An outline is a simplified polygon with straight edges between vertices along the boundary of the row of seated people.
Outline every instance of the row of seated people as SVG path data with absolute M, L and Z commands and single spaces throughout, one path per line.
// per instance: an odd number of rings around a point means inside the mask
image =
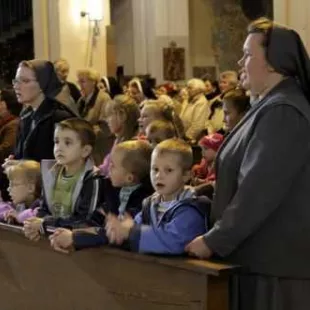
M 72 235 L 72 230 L 79 229 L 76 233 L 86 239 L 99 244 L 110 242 L 123 243 L 134 229 L 134 224 L 149 223 L 153 233 L 155 226 L 170 234 L 177 249 L 166 248 L 167 252 L 179 253 L 184 252 L 185 245 L 197 236 L 182 228 L 185 235 L 182 239 L 176 233 L 179 225 L 188 225 L 188 230 L 202 233 L 197 217 L 199 213 L 205 230 L 205 215 L 208 203 L 201 207 L 198 199 L 187 203 L 195 208 L 186 208 L 186 217 L 190 217 L 187 212 L 193 213 L 195 225 L 183 220 L 182 214 L 180 222 L 174 219 L 178 212 L 173 211 L 172 205 L 177 204 L 184 199 L 193 198 L 193 190 L 184 187 L 190 180 L 192 164 L 192 152 L 189 144 L 181 140 L 169 140 L 169 138 L 183 138 L 182 127 L 172 106 L 159 100 L 143 101 L 143 105 L 138 105 L 131 95 L 118 95 L 104 105 L 105 120 L 109 130 L 115 137 L 114 146 L 99 167 L 94 184 L 92 172 L 94 164 L 88 158 L 95 156 L 98 146 L 104 147 L 104 143 L 98 143 L 95 124 L 88 119 L 72 118 L 76 114 L 67 106 L 54 99 L 59 82 L 53 65 L 48 62 L 34 60 L 20 63 L 13 85 L 18 101 L 26 106 L 22 113 L 14 155 L 7 158 L 3 166 L 10 181 L 9 191 L 12 198 L 15 187 L 18 194 L 22 193 L 20 186 L 31 185 L 15 180 L 11 182 L 11 170 L 19 167 L 19 160 L 29 158 L 41 163 L 43 187 L 43 201 L 39 209 L 31 207 L 19 214 L 19 202 L 12 200 L 16 207 L 9 211 L 4 210 L 3 219 L 24 223 L 26 235 L 35 240 L 42 234 L 59 227 L 70 230 L 57 230 L 50 236 L 57 248 L 64 236 Z M 147 210 L 153 207 L 155 211 L 139 214 L 137 222 L 126 215 L 126 196 L 138 188 L 141 192 L 141 184 L 146 185 L 150 172 L 153 188 L 156 192 L 149 201 Z M 223 139 L 217 136 L 203 138 L 200 144 L 203 149 L 211 145 L 216 150 Z M 125 148 L 127 142 L 129 146 L 137 144 L 138 152 L 133 155 L 134 161 L 130 166 L 131 149 L 128 154 L 115 156 L 117 149 Z M 154 149 L 153 154 L 163 153 L 163 158 L 170 152 L 166 162 L 153 156 L 158 163 L 149 170 L 151 152 L 146 152 L 152 145 Z M 234 90 L 228 102 L 242 102 L 246 96 L 241 90 Z M 37 188 L 32 187 L 35 191 L 23 201 L 28 207 L 38 200 Z M 203 165 L 211 167 L 215 156 L 206 151 Z M 236 123 L 245 112 L 245 109 L 233 119 L 232 114 L 226 118 Z M 143 199 L 134 205 L 139 210 Z M 34 209 L 38 212 L 36 217 L 31 216 Z M 56 161 L 45 162 L 55 156 Z M 85 110 L 91 111 L 85 101 Z M 145 190 L 143 198 L 151 193 Z M 184 241 L 178 243 L 172 236 Z M 116 169 L 115 180 L 113 176 L 114 165 Z M 144 150 L 144 159 L 139 153 Z M 120 206 L 121 210 L 115 210 L 115 206 Z M 172 230 L 167 231 L 166 223 Z M 164 151 L 156 151 L 162 146 Z M 123 163 L 129 164 L 126 170 Z M 9 107 L 4 101 L 3 107 Z M 195 178 L 194 183 L 202 179 Z M 121 218 L 110 215 L 117 214 Z M 150 145 L 144 140 L 149 139 Z M 165 227 L 158 226 L 161 222 Z M 159 234 L 155 232 L 154 239 Z M 91 241 L 86 241 L 87 247 Z M 143 160 L 148 164 L 142 165 Z M 66 148 L 72 150 L 67 153 Z M 150 154 L 147 161 L 146 154 Z M 157 174 L 164 175 L 157 178 Z M 102 176 L 105 181 L 100 182 Z M 142 234 L 138 231 L 138 238 Z
M 52 98 L 58 99 L 59 89 L 62 85 L 59 79 L 60 69 L 55 70 L 53 65 L 46 61 L 33 60 L 23 62 L 19 65 L 14 82 L 14 90 L 20 103 L 26 107 L 22 113 L 17 142 L 14 152 L 15 137 L 17 133 L 17 122 L 9 122 L 12 115 L 9 107 L 18 104 L 16 100 L 11 103 L 1 100 L 3 110 L 1 113 L 6 120 L 5 124 L 1 127 L 2 131 L 0 145 L 6 145 L 0 153 L 1 162 L 12 153 L 17 159 L 26 158 L 34 159 L 39 162 L 43 159 L 53 159 L 53 134 L 54 124 L 63 119 L 79 115 L 90 123 L 94 128 L 97 137 L 93 155 L 95 164 L 99 166 L 103 163 L 102 168 L 106 175 L 109 161 L 109 153 L 113 144 L 139 137 L 139 138 L 148 137 L 150 141 L 159 141 L 163 139 L 176 136 L 192 142 L 192 138 L 186 136 L 183 123 L 174 106 L 160 99 L 143 100 L 142 104 L 138 105 L 132 90 L 126 95 L 115 95 L 112 91 L 112 79 L 106 81 L 104 88 L 109 91 L 98 90 L 95 81 L 91 82 L 85 78 L 91 71 L 80 72 L 81 76 L 80 84 L 85 86 L 83 93 L 88 89 L 91 93 L 89 101 L 85 101 L 84 96 L 78 100 L 84 107 L 83 111 L 77 106 L 80 113 L 76 113 L 66 104 L 61 104 Z M 225 93 L 222 103 L 222 108 L 224 112 L 223 122 L 228 131 L 240 120 L 249 108 L 249 99 L 241 89 L 234 89 Z M 96 103 L 98 99 L 93 96 L 97 94 L 97 96 L 110 98 L 114 96 L 114 100 L 105 102 L 101 106 Z M 5 182 L 0 182 L 2 194 L 7 198 Z M 195 157 L 195 162 L 199 161 L 200 153 L 194 145 Z M 155 120 L 159 121 L 148 126 Z M 198 142 L 201 137 L 196 137 Z M 199 96 L 203 95 L 199 92 Z
M 108 243 L 108 235 L 111 243 L 123 243 L 134 228 L 133 224 L 149 223 L 152 232 L 159 222 L 165 226 L 158 229 L 164 233 L 172 234 L 171 245 L 161 245 L 160 250 L 154 249 L 141 250 L 141 252 L 171 253 L 178 254 L 182 253 L 187 242 L 197 236 L 186 232 L 182 243 L 175 242 L 173 238 L 179 230 L 178 225 L 187 225 L 190 232 L 192 228 L 191 222 L 185 221 L 181 212 L 181 224 L 170 215 L 176 216 L 175 209 L 185 199 L 190 206 L 194 205 L 194 209 L 189 208 L 184 214 L 188 219 L 190 212 L 195 214 L 193 228 L 202 231 L 195 218 L 199 215 L 205 226 L 205 217 L 209 209 L 209 203 L 196 197 L 199 192 L 197 188 L 185 187 L 188 183 L 193 185 L 202 184 L 214 185 L 215 180 L 214 163 L 217 151 L 223 141 L 223 135 L 213 134 L 202 138 L 199 143 L 203 154 L 203 162 L 192 169 L 192 151 L 190 145 L 181 140 L 175 140 L 177 136 L 172 124 L 155 118 L 146 125 L 146 137 L 150 143 L 142 136 L 137 140 L 120 141 L 116 143 L 111 153 L 107 158 L 107 164 L 96 170 L 90 157 L 96 142 L 96 136 L 92 127 L 87 121 L 79 119 L 69 119 L 58 124 L 54 136 L 54 154 L 56 161 L 42 161 L 41 168 L 39 164 L 33 161 L 8 160 L 5 164 L 6 172 L 10 182 L 9 190 L 13 203 L 3 203 L 1 211 L 2 220 L 25 225 L 26 235 L 35 240 L 43 233 L 51 232 L 56 227 L 63 227 L 55 231 L 50 238 L 55 249 L 67 251 L 70 247 L 80 248 Z M 107 105 L 111 111 L 108 123 L 111 131 L 118 135 L 116 129 L 122 127 L 121 121 L 117 119 L 126 109 L 127 101 L 118 102 L 117 97 Z M 147 200 L 147 207 L 141 214 L 142 202 L 153 191 L 148 181 L 150 175 L 156 193 Z M 162 219 L 163 214 L 169 219 L 168 223 Z M 43 199 L 41 195 L 41 179 L 43 184 Z M 150 166 L 152 147 L 153 153 L 151 171 Z M 231 118 L 231 122 L 236 124 L 238 119 Z M 151 217 L 152 212 L 158 213 L 155 218 Z M 153 242 L 167 240 L 161 237 Z M 134 222 L 131 217 L 139 213 Z M 163 159 L 158 158 L 158 153 L 162 154 Z M 158 178 L 155 173 L 164 174 Z M 103 226 L 107 219 L 106 228 Z M 128 198 L 135 197 L 133 201 Z M 125 121 L 123 126 L 128 125 Z M 171 248 L 172 243 L 176 246 Z M 191 178 L 192 173 L 195 177 Z
M 186 245 L 197 236 L 206 233 L 210 203 L 203 197 L 198 197 L 192 187 L 186 186 L 190 179 L 193 158 L 191 148 L 185 141 L 178 139 L 166 139 L 152 149 L 150 143 L 144 140 L 133 140 L 121 142 L 114 147 L 111 153 L 108 177 L 104 177 L 94 165 L 91 156 L 95 140 L 95 133 L 87 121 L 75 118 L 62 121 L 56 126 L 54 138 L 55 146 L 54 150 L 55 160 L 47 160 L 40 163 L 28 160 L 10 160 L 5 162 L 5 170 L 10 182 L 9 190 L 13 203 L 3 203 L 1 209 L 2 220 L 12 223 L 20 223 L 24 225 L 25 235 L 32 240 L 38 240 L 42 235 L 51 233 L 50 237 L 52 248 L 66 253 L 72 248 L 78 249 L 108 244 L 117 244 L 141 253 L 184 254 Z
M 207 75 L 201 79 L 196 78 L 188 80 L 186 84 L 170 82 L 156 86 L 155 80 L 150 78 L 141 79 L 137 78 L 133 78 L 121 86 L 115 78 L 103 76 L 100 78 L 100 74 L 91 68 L 81 69 L 76 72 L 77 83 L 80 88 L 80 93 L 75 84 L 67 81 L 70 67 L 67 61 L 63 59 L 59 59 L 54 62 L 55 68 L 59 78 L 67 87 L 70 92 L 63 90 L 61 95 L 57 95 L 57 99 L 64 103 L 69 102 L 68 95 L 77 103 L 69 106 L 81 115 L 81 116 L 94 124 L 96 124 L 106 118 L 105 109 L 102 108 L 110 98 L 123 93 L 128 95 L 142 108 L 146 100 L 158 100 L 172 106 L 182 125 L 185 136 L 194 142 L 197 142 L 201 132 L 215 133 L 224 131 L 224 111 L 222 101 L 224 94 L 233 89 L 239 84 L 238 75 L 236 71 L 224 71 L 219 76 L 219 81 L 213 80 Z M 63 95 L 67 92 L 67 96 Z

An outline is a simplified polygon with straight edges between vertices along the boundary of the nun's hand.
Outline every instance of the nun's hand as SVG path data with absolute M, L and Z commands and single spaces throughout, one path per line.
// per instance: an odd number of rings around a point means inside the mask
M 185 250 L 189 255 L 199 257 L 197 258 L 203 259 L 207 259 L 211 257 L 212 256 L 212 252 L 210 248 L 207 245 L 205 241 L 203 236 L 198 236 L 192 241 L 190 243 L 186 245 Z

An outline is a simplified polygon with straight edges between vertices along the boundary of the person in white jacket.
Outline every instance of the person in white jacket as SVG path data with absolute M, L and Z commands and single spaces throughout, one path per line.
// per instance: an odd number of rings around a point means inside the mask
M 187 84 L 188 97 L 188 101 L 184 102 L 180 116 L 183 122 L 185 130 L 186 135 L 191 141 L 196 141 L 200 133 L 204 130 L 206 122 L 210 114 L 210 109 L 209 104 L 204 94 L 205 92 L 205 86 L 204 82 L 200 79 L 190 79 Z

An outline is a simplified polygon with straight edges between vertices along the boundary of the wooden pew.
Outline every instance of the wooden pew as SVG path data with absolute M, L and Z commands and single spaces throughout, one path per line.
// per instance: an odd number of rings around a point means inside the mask
M 47 240 L 42 240 L 36 243 L 29 241 L 22 235 L 21 230 L 0 223 L 0 308 L 6 310 L 27 309 L 60 310 L 64 309 L 85 310 L 179 310 L 228 310 L 228 281 L 229 275 L 234 268 L 232 266 L 194 259 L 142 255 L 111 248 L 101 248 L 81 251 L 66 255 L 56 253 L 51 249 Z

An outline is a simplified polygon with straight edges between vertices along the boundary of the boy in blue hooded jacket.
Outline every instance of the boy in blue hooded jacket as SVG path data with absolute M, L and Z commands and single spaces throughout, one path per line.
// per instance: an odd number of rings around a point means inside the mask
M 141 253 L 173 254 L 175 255 L 184 253 L 184 249 L 185 245 L 199 235 L 206 232 L 207 214 L 210 207 L 209 201 L 202 197 L 196 197 L 193 189 L 185 186 L 191 175 L 191 169 L 193 158 L 191 147 L 182 140 L 174 139 L 170 139 L 164 141 L 157 145 L 152 154 L 151 163 L 151 179 L 153 187 L 156 192 L 144 200 L 142 211 L 137 214 L 134 219 L 126 213 L 122 217 L 110 214 L 107 217 L 106 227 L 97 227 L 96 234 L 88 234 L 88 242 L 98 245 L 98 237 L 102 240 L 101 244 L 116 244 Z M 80 235 L 75 233 L 75 237 L 68 242 L 63 238 L 64 243 L 57 235 L 53 241 L 57 241 L 57 249 L 67 250 L 70 246 L 76 249 L 80 249 L 79 244 L 85 245 L 85 233 Z
M 197 236 L 201 232 L 205 232 L 207 228 L 207 216 L 210 205 L 208 200 L 203 197 L 196 197 L 193 189 L 184 185 L 189 181 L 191 174 L 191 168 L 193 160 L 192 150 L 188 144 L 181 140 L 175 139 L 170 139 L 164 141 L 157 145 L 152 154 L 151 165 L 151 181 L 156 193 L 149 197 L 144 202 L 142 211 L 133 219 L 127 216 L 122 220 L 112 215 L 108 217 L 105 232 L 112 244 L 125 244 L 133 251 L 144 253 L 169 254 L 180 254 L 184 253 L 184 248 L 186 244 Z

